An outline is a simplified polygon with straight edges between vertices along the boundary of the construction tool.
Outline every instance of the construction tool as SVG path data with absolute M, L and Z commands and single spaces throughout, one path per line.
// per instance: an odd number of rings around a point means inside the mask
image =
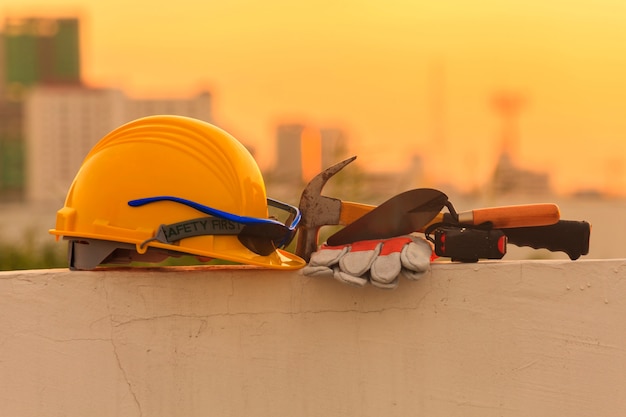
M 324 225 L 346 225 L 347 232 L 351 233 L 363 223 L 368 227 L 375 227 L 374 233 L 389 237 L 419 231 L 429 224 L 444 220 L 446 215 L 452 215 L 454 220 L 458 222 L 459 217 L 473 222 L 492 221 L 500 227 L 508 227 L 552 224 L 559 219 L 558 207 L 553 204 L 514 206 L 474 210 L 470 212 L 457 214 L 445 194 L 440 191 L 428 188 L 411 190 L 394 197 L 379 207 L 345 201 L 320 195 L 327 180 L 356 158 L 352 157 L 324 170 L 311 180 L 302 192 L 299 207 L 303 217 L 298 227 L 298 236 L 296 254 L 308 262 L 311 254 L 317 250 L 319 230 Z M 449 214 L 439 213 L 445 205 L 451 210 Z M 356 220 L 366 218 L 353 227 Z M 352 235 L 349 240 L 354 241 L 364 239 L 357 239 Z
M 577 260 L 580 256 L 588 254 L 591 229 L 591 225 L 585 221 L 561 220 L 552 225 L 501 229 L 491 229 L 488 224 L 476 227 L 471 227 L 458 224 L 433 225 L 425 232 L 426 238 L 433 243 L 435 254 L 441 257 L 448 257 L 460 262 L 475 262 L 479 259 L 501 259 L 506 253 L 507 242 L 519 246 L 527 246 L 536 249 L 545 249 L 555 252 L 563 252 L 568 255 L 571 260 Z
M 327 181 L 344 167 L 357 157 L 353 156 L 326 169 L 317 175 L 310 181 L 302 192 L 299 207 L 302 217 L 298 227 L 298 235 L 296 247 L 296 254 L 308 262 L 311 254 L 317 250 L 319 231 L 321 227 L 329 225 L 347 225 L 373 210 L 376 206 L 346 201 L 322 195 L 322 190 Z M 404 213 L 414 209 L 419 206 L 422 210 L 414 214 L 413 219 L 426 223 L 435 216 L 444 206 L 448 196 L 436 190 L 427 191 L 411 190 L 406 193 L 393 204 L 398 216 L 402 217 Z
M 478 209 L 457 213 L 445 194 L 439 192 L 445 200 L 441 207 L 446 206 L 450 213 L 437 213 L 429 218 L 425 214 L 431 214 L 434 207 L 429 205 L 423 206 L 418 204 L 414 209 L 407 211 L 398 208 L 407 206 L 406 200 L 421 192 L 431 195 L 438 190 L 426 189 L 409 190 L 393 197 L 354 221 L 328 238 L 328 244 L 333 246 L 340 245 L 362 240 L 383 239 L 419 231 L 423 232 L 429 225 L 442 222 L 457 223 L 469 225 L 476 225 L 489 222 L 493 228 L 502 228 L 536 226 L 543 226 L 556 223 L 561 217 L 557 204 L 547 203 L 504 206 Z

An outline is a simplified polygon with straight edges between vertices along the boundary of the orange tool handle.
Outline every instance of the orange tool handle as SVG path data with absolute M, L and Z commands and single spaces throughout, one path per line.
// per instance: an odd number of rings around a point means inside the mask
M 476 209 L 459 213 L 459 223 L 466 224 L 477 225 L 486 222 L 491 222 L 494 228 L 508 228 L 538 226 L 545 226 L 557 223 L 560 219 L 560 211 L 557 205 L 552 203 L 541 203 L 537 204 L 515 205 Z M 444 216 L 441 212 L 429 225 L 435 223 L 440 222 L 444 220 Z
M 459 222 L 463 224 L 477 225 L 488 221 L 492 223 L 494 228 L 507 228 L 551 225 L 557 223 L 560 219 L 560 211 L 558 205 L 551 203 L 540 203 L 536 204 L 514 205 L 476 209 L 459 213 Z M 358 203 L 343 201 L 340 218 L 340 224 L 345 225 L 349 224 L 373 210 L 376 206 Z M 444 221 L 444 213 L 439 213 L 436 217 L 423 228 L 422 231 L 432 224 Z M 446 217 L 450 216 L 446 213 Z
M 341 201 L 340 225 L 347 225 L 353 222 L 359 218 L 373 210 L 376 206 L 358 203 L 353 202 Z

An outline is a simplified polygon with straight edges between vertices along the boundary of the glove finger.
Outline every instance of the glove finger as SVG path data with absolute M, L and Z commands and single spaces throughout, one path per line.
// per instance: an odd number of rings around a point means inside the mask
M 410 280 L 414 280 L 414 281 L 419 279 L 425 275 L 426 271 L 414 271 L 404 268 L 402 268 L 401 273 L 404 277 Z
M 370 269 L 370 273 L 373 284 L 375 281 L 384 284 L 389 284 L 396 280 L 401 272 L 402 266 L 400 256 L 401 256 L 401 252 L 405 246 L 413 242 L 412 238 L 407 236 L 392 238 L 384 241 L 379 255 L 374 261 Z
M 370 268 L 370 273 L 372 281 L 376 281 L 384 284 L 389 283 L 396 279 L 400 273 L 402 267 L 400 259 L 400 253 L 396 252 L 385 256 L 380 256 L 375 259 Z
M 307 276 L 318 277 L 333 277 L 333 269 L 322 265 L 318 266 L 314 266 L 308 265 L 301 269 L 303 274 Z
M 409 271 L 421 272 L 427 271 L 430 267 L 430 262 L 432 251 L 430 244 L 424 239 L 417 237 L 413 237 L 412 242 L 403 247 L 400 258 L 402 266 Z
M 312 253 L 309 262 L 309 266 L 327 266 L 329 267 L 339 262 L 339 259 L 349 251 L 349 246 L 339 246 L 335 247 L 322 245 L 316 252 Z
M 355 276 L 342 271 L 338 268 L 334 268 L 334 278 L 341 282 L 352 286 L 361 287 L 365 286 L 367 284 L 368 280 L 367 276 Z
M 399 283 L 399 279 L 397 276 L 394 280 L 388 283 L 383 283 L 373 280 L 371 280 L 371 284 L 376 287 L 378 288 L 385 289 L 394 289 L 398 287 Z
M 348 253 L 347 253 L 339 259 L 339 266 L 341 271 L 354 276 L 359 277 L 365 274 L 370 268 L 372 263 L 379 253 L 382 245 L 381 241 L 370 240 L 372 241 L 361 241 L 353 243 L 352 244 Z

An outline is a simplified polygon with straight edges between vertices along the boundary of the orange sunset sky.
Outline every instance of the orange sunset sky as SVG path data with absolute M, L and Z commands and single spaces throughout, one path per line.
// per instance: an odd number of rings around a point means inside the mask
M 592 188 L 626 195 L 626 3 L 622 0 L 472 0 L 347 0 L 343 1 L 243 0 L 216 1 L 78 0 L 68 3 L 18 1 L 0 6 L 0 13 L 5 15 L 78 15 L 83 19 L 82 34 L 83 76 L 88 85 L 120 87 L 133 97 L 188 96 L 205 87 L 214 94 L 214 122 L 256 149 L 257 160 L 263 168 L 274 164 L 274 130 L 277 122 L 305 122 L 315 127 L 341 127 L 348 133 L 351 153 L 357 155 L 360 166 L 374 170 L 397 170 L 407 167 L 413 155 L 422 156 L 428 181 L 452 183 L 465 190 L 483 185 L 492 174 L 500 149 L 500 119 L 490 102 L 497 92 L 510 92 L 524 97 L 525 104 L 518 120 L 519 139 L 514 146 L 516 164 L 526 169 L 549 172 L 554 190 L 563 193 Z

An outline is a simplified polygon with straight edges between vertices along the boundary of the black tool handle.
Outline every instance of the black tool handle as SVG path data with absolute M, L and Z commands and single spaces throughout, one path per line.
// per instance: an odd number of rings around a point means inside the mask
M 517 246 L 528 246 L 537 249 L 543 248 L 554 252 L 559 251 L 564 252 L 569 256 L 571 260 L 576 260 L 582 255 L 588 254 L 591 229 L 591 225 L 585 221 L 561 220 L 554 224 L 547 226 L 539 226 L 501 229 L 507 237 L 508 242 Z

